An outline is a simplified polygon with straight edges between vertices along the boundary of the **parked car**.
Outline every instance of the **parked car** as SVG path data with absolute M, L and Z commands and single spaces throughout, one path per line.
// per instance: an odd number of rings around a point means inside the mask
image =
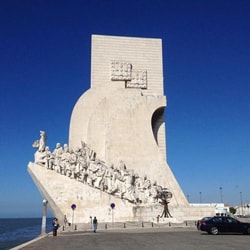
M 216 234 L 223 233 L 237 233 L 250 234 L 250 223 L 248 223 L 242 222 L 236 219 L 229 216 L 216 216 L 212 217 L 205 217 L 198 221 L 197 224 L 197 229 L 202 231 L 206 231 L 209 234 L 218 235 Z

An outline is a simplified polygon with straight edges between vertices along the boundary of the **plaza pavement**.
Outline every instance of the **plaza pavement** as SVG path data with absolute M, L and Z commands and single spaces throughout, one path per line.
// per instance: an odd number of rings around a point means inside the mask
M 132 227 L 128 228 L 114 227 L 105 228 L 105 225 L 100 227 L 96 234 L 94 233 L 91 228 L 83 230 L 69 230 L 59 231 L 58 236 L 53 237 L 51 233 L 27 243 L 12 249 L 16 250 L 20 249 L 25 250 L 57 250 L 68 249 L 75 250 L 79 249 L 108 250 L 136 250 L 140 249 L 147 250 L 161 250 L 165 249 L 176 250 L 192 250 L 199 249 L 206 250 L 210 249 L 217 250 L 245 250 L 249 249 L 250 235 L 218 235 L 214 236 L 197 230 L 195 224 L 175 225 L 166 225 L 162 226 L 146 227 Z

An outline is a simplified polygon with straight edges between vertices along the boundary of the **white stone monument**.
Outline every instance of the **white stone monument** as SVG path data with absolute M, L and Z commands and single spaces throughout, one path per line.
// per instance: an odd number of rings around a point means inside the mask
M 112 36 L 92 35 L 91 73 L 91 88 L 83 94 L 76 103 L 71 116 L 69 136 L 69 143 L 61 147 L 60 143 L 52 153 L 45 144 L 46 134 L 41 130 L 41 138 L 35 142 L 33 146 L 38 149 L 35 155 L 35 163 L 29 163 L 28 170 L 40 191 L 57 217 L 61 218 L 65 215 L 76 223 L 87 222 L 90 217 L 97 216 L 100 222 L 119 221 L 154 221 L 158 215 L 162 213 L 164 202 L 168 202 L 171 215 L 175 218 L 181 220 L 189 218 L 196 218 L 202 215 L 202 211 L 211 214 L 211 210 L 200 207 L 198 215 L 196 210 L 190 207 L 187 200 L 167 163 L 164 111 L 166 107 L 166 99 L 163 88 L 162 39 L 135 38 Z M 73 204 L 76 208 L 72 211 Z

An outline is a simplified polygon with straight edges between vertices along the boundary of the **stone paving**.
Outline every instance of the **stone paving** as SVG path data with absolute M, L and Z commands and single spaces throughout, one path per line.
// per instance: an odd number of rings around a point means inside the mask
M 143 228 L 123 229 L 104 229 L 98 230 L 96 234 L 92 231 L 59 232 L 58 236 L 54 237 L 50 234 L 42 238 L 33 241 L 14 249 L 31 250 L 55 250 L 70 249 L 75 250 L 79 249 L 108 250 L 136 250 L 140 249 L 147 250 L 161 250 L 165 249 L 176 250 L 212 250 L 249 250 L 249 243 L 250 235 L 209 235 L 206 233 L 198 231 L 195 227 L 179 227 L 157 228 Z
M 209 235 L 205 232 L 198 231 L 194 221 L 188 221 L 190 222 L 176 223 L 167 223 L 161 224 L 149 223 L 126 223 L 124 228 L 124 223 L 106 224 L 100 224 L 96 234 L 94 233 L 90 225 L 78 225 L 78 228 L 72 227 L 65 228 L 61 227 L 56 237 L 52 237 L 52 232 L 45 236 L 39 237 L 34 240 L 11 249 L 14 250 L 45 250 L 70 249 L 74 250 L 79 249 L 116 250 L 135 250 L 139 249 L 148 250 L 154 249 L 155 250 L 167 249 L 174 250 L 193 250 L 197 249 L 212 250 L 226 250 L 230 249 L 235 250 L 245 250 L 249 249 L 249 245 L 250 235 L 236 235 L 232 234 L 224 235 Z M 247 219 L 243 221 L 250 221 Z

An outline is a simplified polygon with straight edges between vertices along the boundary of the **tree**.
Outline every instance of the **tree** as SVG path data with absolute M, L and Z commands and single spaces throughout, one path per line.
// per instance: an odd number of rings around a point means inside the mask
M 235 214 L 236 213 L 236 209 L 234 207 L 230 207 L 229 209 L 230 213 Z

